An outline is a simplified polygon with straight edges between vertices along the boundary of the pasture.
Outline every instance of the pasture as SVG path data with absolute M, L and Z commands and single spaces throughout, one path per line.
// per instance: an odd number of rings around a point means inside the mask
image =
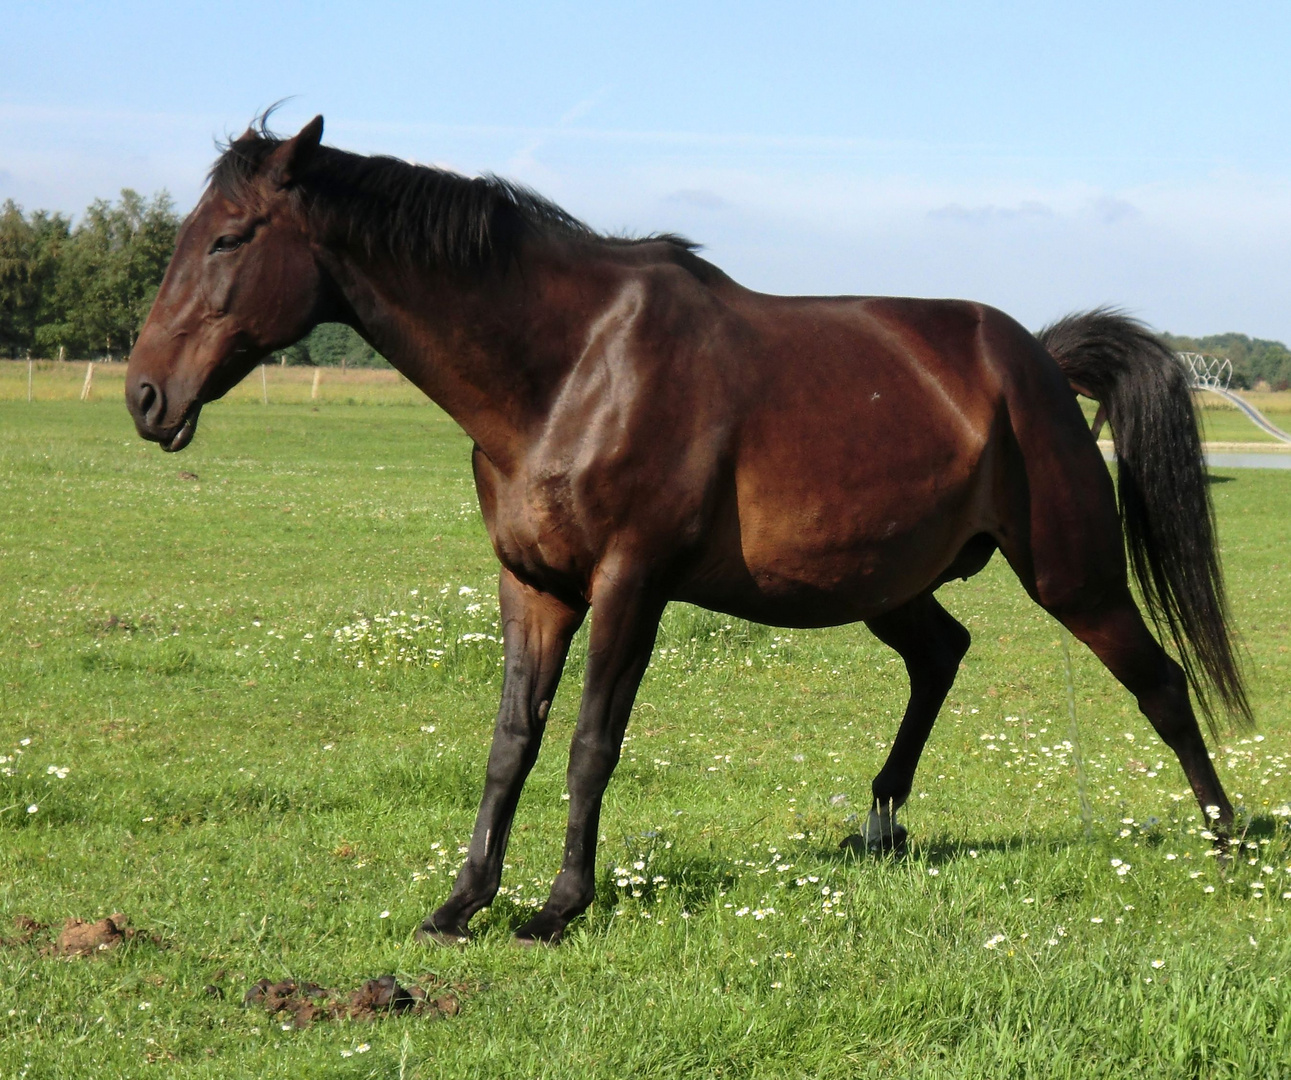
M 503 894 L 474 922 L 480 938 L 465 949 L 414 946 L 411 931 L 446 896 L 474 820 L 500 680 L 494 560 L 473 498 L 467 438 L 394 373 L 328 372 L 312 404 L 309 372 L 269 371 L 270 405 L 256 376 L 204 414 L 194 446 L 175 457 L 137 440 L 110 368 L 87 404 L 76 400 L 84 370 L 40 372 L 45 390 L 27 405 L 25 364 L 0 372 L 0 918 L 0 1075 L 231 1077 L 901 1076 L 1244 1077 L 1291 1073 L 1291 702 L 1286 691 L 1291 642 L 1291 473 L 1222 470 L 1213 487 L 1234 613 L 1245 639 L 1258 731 L 1212 742 L 1221 777 L 1248 825 L 1236 858 L 1218 862 L 1178 765 L 1102 666 L 1073 648 L 1074 729 L 1059 627 L 1027 599 L 1002 560 L 938 594 L 975 639 L 929 744 L 905 816 L 912 848 L 900 861 L 843 855 L 906 700 L 905 670 L 863 627 L 787 633 L 676 605 L 669 609 L 602 818 L 597 902 L 557 949 L 517 950 L 507 935 L 546 894 L 563 839 L 563 777 L 586 635 L 580 634 L 511 838 Z M 300 1031 L 240 1002 L 256 979 L 296 977 L 346 989 L 388 972 L 407 982 L 428 972 L 461 989 L 457 1016 L 322 1022 Z M 98 957 L 68 960 L 43 953 L 66 917 L 100 918 L 121 910 L 145 933 Z M 23 943 L 9 926 L 21 914 L 51 927 Z

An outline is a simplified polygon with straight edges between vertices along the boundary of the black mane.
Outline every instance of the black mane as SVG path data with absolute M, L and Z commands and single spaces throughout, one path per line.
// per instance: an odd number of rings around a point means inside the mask
M 409 261 L 461 270 L 478 269 L 509 258 L 516 242 L 525 234 L 562 235 L 616 245 L 663 242 L 689 254 L 698 246 L 675 234 L 658 234 L 638 239 L 603 235 L 529 188 L 495 176 L 465 177 L 444 169 L 415 165 L 387 156 L 364 156 L 321 145 L 294 187 L 314 225 L 370 253 L 381 251 Z M 211 186 L 235 202 L 245 199 L 266 160 L 285 140 L 269 131 L 263 118 L 242 136 L 228 144 L 208 175 Z

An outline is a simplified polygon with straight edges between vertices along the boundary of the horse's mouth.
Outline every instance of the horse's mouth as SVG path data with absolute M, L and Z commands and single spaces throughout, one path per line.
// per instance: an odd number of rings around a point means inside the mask
M 194 436 L 200 411 L 200 404 L 195 403 L 185 416 L 180 426 L 173 435 L 166 439 L 159 440 L 161 447 L 165 452 L 174 453 L 183 450 L 191 441 Z

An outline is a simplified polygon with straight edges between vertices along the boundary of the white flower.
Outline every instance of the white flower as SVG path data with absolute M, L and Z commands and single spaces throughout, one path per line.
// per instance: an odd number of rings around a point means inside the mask
M 38 804 L 34 803 L 27 806 L 26 811 L 29 814 L 36 814 L 39 810 Z
M 999 944 L 1003 943 L 1006 939 L 1005 935 L 999 934 L 995 934 L 984 943 L 983 947 L 989 950 L 995 950 Z
M 1151 967 L 1155 969 L 1162 969 L 1165 965 L 1165 961 L 1161 959 L 1155 959 L 1151 961 Z
M 390 910 L 383 910 L 379 915 L 379 919 L 387 919 L 390 915 Z

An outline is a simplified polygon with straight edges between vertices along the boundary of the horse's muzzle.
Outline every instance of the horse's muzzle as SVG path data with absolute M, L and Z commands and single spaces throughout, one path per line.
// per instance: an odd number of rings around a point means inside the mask
M 176 452 L 186 447 L 195 433 L 201 402 L 194 401 L 184 413 L 178 422 L 166 423 L 168 410 L 166 396 L 162 388 L 147 377 L 127 381 L 126 401 L 136 425 L 137 432 L 142 438 L 159 443 L 164 451 Z

